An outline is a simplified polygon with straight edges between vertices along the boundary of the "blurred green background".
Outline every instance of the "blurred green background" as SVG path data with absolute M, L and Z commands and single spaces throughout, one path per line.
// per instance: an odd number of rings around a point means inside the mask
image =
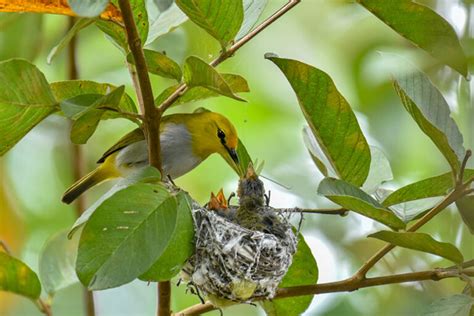
M 464 136 L 466 148 L 474 148 L 474 108 L 471 102 L 472 84 L 447 67 L 441 66 L 424 52 L 417 49 L 361 7 L 351 1 L 306 0 L 240 50 L 234 57 L 218 67 L 220 71 L 241 74 L 248 80 L 252 92 L 241 95 L 249 102 L 243 103 L 222 97 L 177 107 L 171 111 L 189 112 L 201 105 L 222 113 L 233 121 L 252 156 L 266 162 L 263 174 L 291 189 L 265 181 L 266 188 L 272 191 L 271 205 L 278 207 L 330 207 L 331 203 L 316 194 L 316 188 L 322 177 L 313 164 L 303 144 L 301 132 L 305 123 L 294 94 L 285 78 L 273 64 L 262 57 L 267 52 L 303 61 L 326 71 L 355 110 L 360 124 L 370 144 L 382 148 L 390 161 L 395 179 L 384 187 L 393 188 L 448 171 L 449 167 L 430 140 L 421 132 L 401 104 L 390 83 L 390 72 L 400 66 L 380 52 L 394 52 L 407 58 L 429 73 L 433 81 L 442 91 Z M 51 116 L 33 130 L 0 160 L 0 238 L 9 244 L 14 254 L 38 271 L 38 255 L 46 240 L 58 231 L 69 228 L 75 220 L 74 208 L 60 203 L 61 194 L 73 182 L 68 122 L 61 116 Z M 304 216 L 303 232 L 319 265 L 320 282 L 335 281 L 349 276 L 383 243 L 364 236 L 383 227 L 354 213 L 345 217 L 318 215 Z M 366 289 L 351 293 L 326 294 L 315 297 L 306 315 L 418 315 L 432 301 L 440 297 L 461 292 L 465 284 L 455 279 L 439 282 L 414 283 Z M 67 30 L 67 16 L 19 14 L 0 14 L 0 61 L 18 56 L 33 61 L 51 82 L 66 79 L 66 58 L 62 53 L 48 66 L 46 56 Z M 78 62 L 80 78 L 119 85 L 126 84 L 128 93 L 134 96 L 124 58 L 96 27 L 92 26 L 81 32 L 78 39 Z M 154 315 L 156 306 L 156 286 L 137 281 L 119 288 L 94 293 L 97 315 Z M 152 43 L 149 47 L 161 51 L 181 63 L 189 55 L 197 55 L 209 62 L 219 54 L 219 43 L 189 21 L 182 26 Z M 211 157 L 188 175 L 182 177 L 176 182 L 201 203 L 206 202 L 211 192 L 223 187 L 226 195 L 236 189 L 237 178 L 219 157 Z M 472 65 L 474 49 L 473 32 L 474 9 L 468 0 L 419 0 L 435 10 L 454 26 Z M 461 248 L 467 261 L 474 257 L 473 239 L 462 223 L 455 209 L 443 212 L 421 231 L 433 233 L 435 238 L 452 243 Z M 449 266 L 449 262 L 434 256 L 396 248 L 370 272 L 377 275 Z M 87 170 L 92 169 L 103 151 L 135 126 L 126 120 L 101 121 L 98 131 L 83 148 L 87 159 Z M 58 293 L 54 300 L 53 311 L 55 315 L 84 315 L 81 285 L 75 285 Z M 0 293 L 0 315 L 40 315 L 33 303 L 12 294 Z M 174 289 L 172 302 L 174 312 L 200 301 L 195 296 L 185 293 L 185 285 Z M 262 315 L 262 309 L 248 305 L 232 307 L 225 311 L 226 315 Z M 87 197 L 88 205 L 111 187 L 111 182 L 91 190 Z M 172 84 L 170 80 L 152 76 L 155 94 Z M 286 1 L 270 0 L 262 18 L 280 7 Z

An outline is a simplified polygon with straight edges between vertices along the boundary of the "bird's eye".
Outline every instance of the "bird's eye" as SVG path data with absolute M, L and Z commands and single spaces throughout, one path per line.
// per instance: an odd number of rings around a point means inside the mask
M 218 131 L 217 136 L 222 140 L 226 139 L 225 138 L 225 134 L 222 130 L 218 129 Z

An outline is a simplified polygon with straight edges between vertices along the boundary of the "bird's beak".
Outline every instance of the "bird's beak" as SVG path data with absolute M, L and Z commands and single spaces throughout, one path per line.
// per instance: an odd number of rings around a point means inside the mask
M 226 148 L 229 154 L 233 161 L 237 164 L 239 164 L 239 159 L 235 148 L 228 148 L 226 145 Z

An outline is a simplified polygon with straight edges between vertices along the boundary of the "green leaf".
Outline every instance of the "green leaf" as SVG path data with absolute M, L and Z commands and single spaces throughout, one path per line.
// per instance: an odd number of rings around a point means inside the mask
M 404 202 L 433 197 L 446 195 L 453 187 L 453 179 L 451 173 L 446 173 L 441 175 L 425 179 L 405 186 L 397 190 L 388 196 L 381 204 L 386 207 Z M 464 180 L 466 180 L 472 176 L 474 176 L 474 169 L 466 169 L 464 173 Z
M 449 106 L 444 98 L 437 88 L 432 84 L 427 76 L 419 71 L 418 71 L 398 77 L 394 83 L 395 88 L 401 99 L 404 106 L 425 134 L 431 139 L 448 161 L 453 171 L 458 172 L 466 151 L 463 146 L 463 138 L 455 121 L 451 118 Z
M 180 67 L 175 61 L 168 57 L 166 55 L 156 51 L 145 49 L 144 53 L 147 65 L 148 71 L 154 74 L 167 78 L 175 79 L 179 82 L 181 80 L 182 74 Z M 127 61 L 133 64 L 135 64 L 133 57 L 130 52 L 127 56 Z
M 71 9 L 78 15 L 83 17 L 87 17 L 91 18 L 99 16 L 106 8 L 109 3 L 109 0 L 68 0 L 68 3 Z
M 83 80 L 69 80 L 67 81 L 63 81 L 55 82 L 50 84 L 53 93 L 56 99 L 60 102 L 61 108 L 66 115 L 66 116 L 70 117 L 86 109 L 85 106 L 89 106 L 95 101 L 93 96 L 82 96 L 85 95 L 99 95 L 103 96 L 109 93 L 113 90 L 117 89 L 117 87 L 113 85 L 105 83 L 98 83 L 93 81 Z M 137 109 L 131 97 L 127 94 L 123 94 L 122 98 L 116 108 L 121 111 L 133 113 L 137 113 Z M 107 111 L 102 118 L 110 118 L 117 117 L 116 112 Z M 85 103 L 88 101 L 94 101 L 89 103 Z M 73 99 L 79 97 L 82 99 Z M 83 108 L 79 108 L 78 106 L 83 106 Z
M 292 264 L 279 286 L 280 288 L 316 284 L 318 279 L 318 267 L 316 261 L 302 235 L 303 234 L 299 234 L 297 251 L 293 258 Z M 292 298 L 277 299 L 270 301 L 263 301 L 263 307 L 267 315 L 272 316 L 294 316 L 301 315 L 309 306 L 313 298 L 313 295 L 305 295 L 307 296 L 291 297 Z
M 111 21 L 107 21 L 99 19 L 95 20 L 95 24 L 106 36 L 111 42 L 115 46 L 125 55 L 127 55 L 129 51 L 128 43 L 127 42 L 127 37 L 124 28 Z
M 204 87 L 197 86 L 189 89 L 173 103 L 173 106 L 189 103 L 209 98 L 216 97 L 220 96 L 221 94 L 214 92 L 214 91 Z M 242 76 L 233 74 L 220 74 L 229 86 L 231 90 L 235 93 L 244 92 L 248 92 L 250 91 L 246 80 Z M 178 85 L 174 85 L 164 90 L 155 100 L 155 105 L 159 105 L 163 102 L 177 89 Z
M 115 193 L 101 204 L 90 217 L 83 229 L 80 240 L 76 268 L 77 275 L 83 284 L 92 290 L 106 289 L 119 286 L 130 282 L 147 271 L 158 259 L 170 242 L 177 218 L 177 202 L 175 197 L 169 194 L 164 186 L 160 184 L 146 183 L 139 182 Z
M 188 194 L 182 191 L 177 196 L 178 205 L 177 208 L 177 217 L 173 227 L 173 233 L 167 246 L 159 258 L 147 272 L 140 276 L 140 279 L 147 281 L 156 281 L 154 282 L 169 280 L 180 272 L 187 260 L 194 253 L 194 228 L 191 210 L 192 200 Z
M 269 0 L 243 0 L 243 5 L 244 15 L 243 22 L 239 31 L 235 38 L 238 40 L 248 34 L 258 20 L 266 6 Z
M 469 195 L 471 196 L 466 196 L 456 201 L 456 205 L 461 216 L 464 222 L 469 229 L 472 235 L 473 233 L 474 235 L 474 195 Z
M 101 97 L 83 111 L 77 114 L 77 118 L 73 123 L 71 129 L 71 142 L 78 144 L 85 144 L 95 131 L 105 110 L 101 109 L 105 107 L 112 108 L 118 108 L 121 99 L 124 93 L 124 86 L 120 86 L 109 93 Z
M 374 238 L 382 240 L 397 246 L 429 253 L 448 259 L 456 263 L 462 263 L 464 260 L 462 254 L 453 244 L 441 242 L 435 240 L 429 235 L 424 233 L 404 232 L 380 231 L 368 236 Z
M 153 42 L 159 37 L 172 31 L 172 30 L 188 20 L 187 16 L 184 14 L 174 1 L 165 11 L 161 10 L 159 13 L 152 17 L 150 17 L 150 28 L 147 41 L 146 42 L 147 45 Z
M 79 239 L 75 238 L 70 241 L 67 237 L 67 231 L 63 231 L 56 234 L 47 241 L 40 254 L 39 261 L 39 275 L 45 291 L 52 297 L 58 291 L 78 282 L 78 279 L 75 272 L 75 263 L 77 255 L 77 248 Z
M 404 202 L 393 205 L 390 206 L 390 210 L 398 216 L 403 222 L 407 223 L 415 219 L 417 219 L 428 211 L 437 204 L 438 204 L 443 197 L 430 197 L 412 201 Z M 375 193 L 376 198 L 379 202 L 382 201 L 394 191 L 381 188 L 378 188 Z
M 426 311 L 424 311 L 423 316 L 469 316 L 471 307 L 474 305 L 474 298 L 467 295 L 461 294 L 457 294 L 452 296 L 440 299 L 435 301 L 429 305 Z
M 180 8 L 189 18 L 189 19 L 208 32 L 212 36 L 219 41 L 224 49 L 232 39 L 233 40 L 239 31 L 244 17 L 242 1 L 226 0 L 202 0 L 198 1 L 192 0 L 176 0 L 176 3 Z
M 53 47 L 47 57 L 47 63 L 49 64 L 51 63 L 53 58 L 65 48 L 66 48 L 69 43 L 73 37 L 77 35 L 78 32 L 90 25 L 95 21 L 92 19 L 82 18 L 78 20 L 77 21 L 73 26 L 66 34 L 57 45 Z
M 139 182 L 157 182 L 161 180 L 161 177 L 159 171 L 153 167 L 149 166 L 148 167 L 140 169 L 132 173 L 125 178 L 123 178 L 116 183 L 112 188 L 103 195 L 93 204 L 86 210 L 85 210 L 72 226 L 68 234 L 68 238 L 71 239 L 76 231 L 86 223 L 94 212 L 101 206 L 104 202 L 116 193 L 130 186 Z
M 199 58 L 194 56 L 189 56 L 186 60 L 183 71 L 185 81 L 189 87 L 204 87 L 217 93 L 234 99 L 240 101 L 246 101 L 241 98 L 234 94 L 234 93 L 229 85 L 225 80 L 222 75 L 217 72 L 214 68 Z
M 367 178 L 363 186 L 362 185 L 362 190 L 370 194 L 374 193 L 380 185 L 385 182 L 393 179 L 393 174 L 390 165 L 390 163 L 385 155 L 382 150 L 374 146 L 370 146 L 371 156 L 370 170 Z
M 369 171 L 371 157 L 369 147 L 350 106 L 337 89 L 332 80 L 327 74 L 320 70 L 311 66 L 295 60 L 279 58 L 272 54 L 266 54 L 266 58 L 275 63 L 285 75 L 295 92 L 304 115 L 320 147 L 334 170 L 340 178 L 357 186 L 362 185 L 366 179 Z
M 19 260 L 12 257 L 4 252 L 0 252 L 0 291 L 12 292 L 35 300 L 41 295 L 41 286 L 38 278 L 35 272 L 30 269 L 26 264 Z
M 402 221 L 389 210 L 384 207 L 373 198 L 358 188 L 351 184 L 341 180 L 330 178 L 325 178 L 320 183 L 318 189 L 318 193 L 326 197 L 335 203 L 343 207 L 375 220 L 397 230 L 405 228 L 405 223 Z
M 448 22 L 429 8 L 410 0 L 387 1 L 379 0 L 358 0 L 358 2 L 395 31 L 442 62 L 454 69 L 466 77 L 468 71 L 466 58 L 462 48 L 454 30 Z
M 43 74 L 35 66 L 24 60 L 12 59 L 0 63 L 0 155 L 2 155 L 10 149 L 34 127 L 46 117 L 58 109 L 57 103 Z
M 148 35 L 149 28 L 148 15 L 146 5 L 146 1 L 142 0 L 130 0 L 130 4 L 132 9 L 132 12 L 141 42 L 142 46 L 145 45 Z M 119 7 L 118 0 L 112 0 L 112 3 L 116 3 L 116 6 Z M 122 32 L 125 32 L 124 28 Z
M 238 143 L 237 150 L 237 155 L 239 158 L 239 164 L 236 168 L 232 166 L 237 173 L 241 179 L 246 174 L 249 164 L 253 162 L 246 148 L 240 138 Z M 254 166 L 255 169 L 258 166 Z

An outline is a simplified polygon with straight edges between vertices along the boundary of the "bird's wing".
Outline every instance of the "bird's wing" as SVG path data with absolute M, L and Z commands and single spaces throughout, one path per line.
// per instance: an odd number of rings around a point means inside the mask
M 107 157 L 114 153 L 115 152 L 131 144 L 145 139 L 145 137 L 142 129 L 141 128 L 137 128 L 124 136 L 115 144 L 103 154 L 101 158 L 96 162 L 99 163 L 103 163 Z

